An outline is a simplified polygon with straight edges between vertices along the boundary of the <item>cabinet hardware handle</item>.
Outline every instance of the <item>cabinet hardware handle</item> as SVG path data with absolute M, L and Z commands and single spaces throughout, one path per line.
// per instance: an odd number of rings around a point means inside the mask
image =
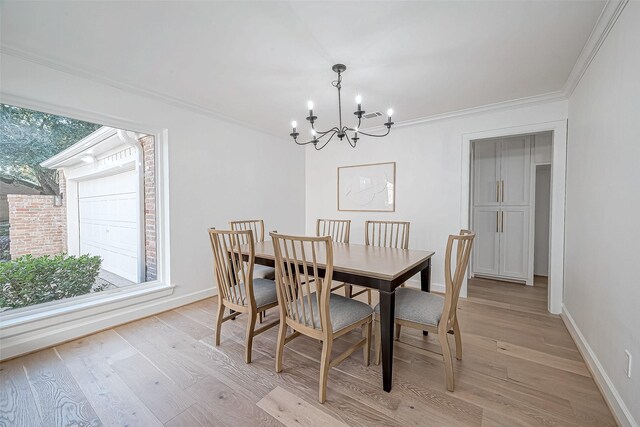
M 496 232 L 499 232 L 499 211 L 496 211 Z
M 504 211 L 502 211 L 501 214 L 501 232 L 504 232 Z
M 500 181 L 496 181 L 496 202 L 500 202 Z
M 501 202 L 504 202 L 504 181 L 501 181 Z

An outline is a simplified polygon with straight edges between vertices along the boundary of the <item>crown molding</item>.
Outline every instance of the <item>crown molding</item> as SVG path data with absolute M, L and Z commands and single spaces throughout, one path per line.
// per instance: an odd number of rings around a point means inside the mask
M 566 100 L 567 98 L 562 91 L 555 91 L 544 94 L 531 96 L 474 107 L 412 119 L 394 122 L 394 128 L 411 126 L 431 122 L 480 114 L 484 113 L 497 112 L 512 109 L 544 104 L 559 101 Z M 384 125 L 377 125 L 372 127 L 363 129 L 375 131 L 385 129 Z
M 120 90 L 154 100 L 159 102 L 214 118 L 229 123 L 261 133 L 280 138 L 284 136 L 269 132 L 235 118 L 194 103 L 153 90 L 142 88 L 136 85 L 107 77 L 102 75 L 98 71 L 82 68 L 74 65 L 62 64 L 52 58 L 30 52 L 23 49 L 2 44 L 0 47 L 0 53 L 8 55 L 58 71 L 96 83 L 109 86 Z
M 572 94 L 610 32 L 629 0 L 609 0 L 605 5 L 591 33 L 570 73 L 562 91 L 568 99 Z

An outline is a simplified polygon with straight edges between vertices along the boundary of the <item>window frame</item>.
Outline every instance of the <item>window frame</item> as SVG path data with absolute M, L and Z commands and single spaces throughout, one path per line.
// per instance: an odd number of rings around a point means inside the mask
M 168 129 L 125 120 L 102 114 L 96 114 L 83 110 L 54 105 L 5 94 L 2 94 L 2 103 L 46 113 L 58 115 L 128 130 L 153 136 L 155 145 L 156 215 L 156 259 L 157 279 L 126 287 L 112 289 L 32 306 L 13 309 L 0 313 L 0 338 L 5 346 L 10 339 L 19 352 L 4 349 L 0 357 L 0 361 L 44 347 L 36 342 L 31 343 L 25 352 L 23 342 L 28 340 L 27 336 L 46 328 L 62 326 L 63 329 L 72 330 L 87 322 L 87 318 L 102 314 L 106 314 L 115 311 L 137 304 L 142 304 L 170 296 L 175 292 L 170 280 L 169 222 Z M 74 336 L 67 339 L 78 338 Z

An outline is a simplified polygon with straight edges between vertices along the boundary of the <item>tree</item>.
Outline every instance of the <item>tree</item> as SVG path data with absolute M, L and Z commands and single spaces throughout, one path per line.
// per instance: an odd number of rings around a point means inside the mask
M 56 171 L 41 167 L 40 163 L 62 151 L 101 127 L 100 125 L 4 104 L 0 104 L 0 172 L 15 178 L 38 183 L 42 188 L 44 194 L 59 194 L 59 186 L 56 179 Z

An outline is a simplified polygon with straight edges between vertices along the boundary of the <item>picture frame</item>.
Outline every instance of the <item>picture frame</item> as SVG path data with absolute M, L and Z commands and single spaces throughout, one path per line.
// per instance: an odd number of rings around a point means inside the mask
M 388 212 L 395 212 L 396 174 L 396 162 L 377 163 L 337 167 L 337 203 L 338 211 Z

